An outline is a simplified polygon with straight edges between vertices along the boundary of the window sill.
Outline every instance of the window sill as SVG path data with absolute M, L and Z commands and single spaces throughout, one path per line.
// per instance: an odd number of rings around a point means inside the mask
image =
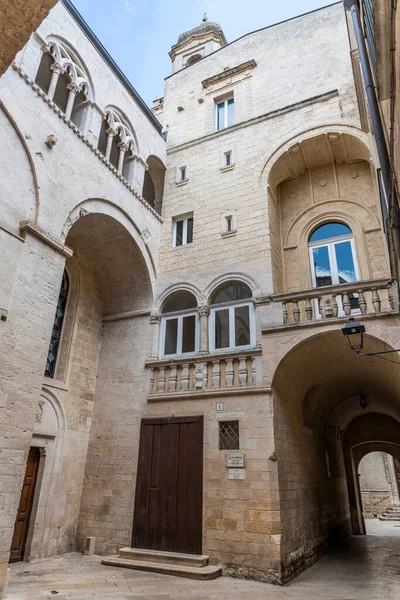
M 221 237 L 226 238 L 235 236 L 237 232 L 237 230 L 232 230 L 234 231 L 227 232 L 223 232 L 221 233 Z
M 176 186 L 179 187 L 187 184 L 189 180 L 187 177 L 186 179 L 182 180 L 176 182 Z
M 190 242 L 185 244 L 174 246 L 173 244 L 172 249 L 175 250 L 185 248 L 186 248 L 193 245 L 193 242 Z
M 220 167 L 220 171 L 223 172 L 225 172 L 233 170 L 235 166 L 235 164 L 231 164 L 231 165 Z

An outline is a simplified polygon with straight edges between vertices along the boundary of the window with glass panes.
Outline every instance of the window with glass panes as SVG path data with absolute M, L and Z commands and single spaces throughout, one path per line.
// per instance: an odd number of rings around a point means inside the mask
M 197 352 L 199 344 L 198 323 L 198 314 L 196 310 L 197 303 L 196 299 L 190 292 L 182 291 L 172 296 L 165 304 L 162 311 L 160 346 L 160 357 L 164 357 L 180 355 L 192 354 Z
M 250 289 L 246 284 L 237 283 L 233 284 L 231 283 L 221 289 L 215 294 L 211 304 L 209 325 L 210 329 L 210 347 L 211 351 L 222 350 L 230 350 L 238 348 L 249 348 L 255 345 L 255 329 L 254 306 L 249 300 L 253 294 Z
M 234 124 L 234 98 L 233 97 L 216 102 L 216 117 L 215 115 L 216 123 L 216 130 L 218 131 L 226 128 Z
M 190 217 L 179 219 L 174 220 L 173 225 L 173 246 L 175 247 L 185 245 L 193 242 L 193 216 L 188 216 Z

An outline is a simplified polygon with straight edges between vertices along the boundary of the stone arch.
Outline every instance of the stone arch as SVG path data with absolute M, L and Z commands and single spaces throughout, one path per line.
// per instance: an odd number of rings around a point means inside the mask
M 275 422 L 275 444 L 281 505 L 282 533 L 282 544 L 289 549 L 283 556 L 284 571 L 289 574 L 313 563 L 326 551 L 333 540 L 348 536 L 353 531 L 362 533 L 361 525 L 354 525 L 359 522 L 355 494 L 349 499 L 348 478 L 353 468 L 351 460 L 346 455 L 346 435 L 355 419 L 362 419 L 368 413 L 398 422 L 400 440 L 400 363 L 395 354 L 391 354 L 391 362 L 377 358 L 358 357 L 351 349 L 341 331 L 342 322 L 323 327 L 317 334 L 311 330 L 297 334 L 292 331 L 281 332 L 275 342 L 275 357 L 270 359 Z M 366 324 L 363 353 L 400 348 L 400 336 L 395 337 L 389 321 L 377 320 Z M 352 437 L 348 445 L 352 447 L 360 442 L 380 439 L 376 420 L 372 419 L 376 426 L 370 437 L 364 440 Z M 361 394 L 367 399 L 367 404 L 360 402 Z
M 71 81 L 79 82 L 79 80 L 84 78 L 86 83 L 89 96 L 89 100 L 93 103 L 95 102 L 95 89 L 91 75 L 86 63 L 78 51 L 72 45 L 68 40 L 61 36 L 51 34 L 46 39 L 46 45 L 50 47 L 50 54 L 56 62 L 60 62 L 62 67 L 71 65 L 73 69 Z M 54 49 L 51 48 L 53 44 Z
M 271 170 L 282 155 L 297 143 L 314 137 L 322 134 L 326 135 L 331 134 L 346 134 L 351 136 L 358 140 L 363 150 L 362 152 L 363 160 L 369 160 L 371 155 L 371 151 L 369 147 L 369 143 L 367 134 L 357 127 L 340 124 L 330 124 L 322 126 L 308 129 L 302 131 L 285 141 L 277 148 L 272 152 L 266 152 L 260 161 L 259 180 L 259 186 L 265 190 L 270 183 Z
M 400 460 L 400 421 L 388 415 L 380 413 L 370 413 L 353 419 L 349 424 L 343 437 L 343 447 L 346 471 L 352 526 L 353 534 L 365 534 L 366 532 L 358 474 L 359 465 L 363 457 L 373 451 L 380 451 L 388 453 Z
M 271 156 L 265 157 L 260 172 L 259 183 L 267 189 L 269 224 L 272 231 L 270 249 L 274 291 L 279 292 L 312 288 L 307 242 L 301 230 L 307 231 L 309 220 L 311 228 L 318 220 L 322 222 L 342 216 L 345 222 L 351 219 L 362 279 L 379 278 L 389 273 L 389 259 L 380 221 L 380 203 L 375 172 L 371 167 L 368 141 L 364 133 L 353 127 L 332 125 L 308 130 L 293 137 L 280 146 Z M 377 249 L 373 254 L 368 255 L 369 247 Z
M 156 269 L 154 259 L 148 246 L 144 241 L 141 235 L 141 232 L 138 226 L 129 214 L 109 200 L 104 198 L 89 198 L 77 204 L 70 212 L 64 223 L 62 230 L 61 237 L 62 242 L 65 243 L 68 234 L 74 224 L 82 217 L 91 214 L 101 214 L 109 216 L 122 225 L 129 233 L 135 243 L 138 247 L 146 263 L 152 284 L 154 284 L 156 277 Z
M 26 556 L 30 559 L 42 558 L 53 555 L 54 550 L 50 542 L 57 536 L 58 524 L 54 517 L 57 513 L 57 496 L 59 492 L 62 473 L 65 440 L 67 433 L 67 421 L 65 411 L 62 402 L 54 390 L 44 384 L 39 402 L 31 445 L 40 448 L 41 454 L 39 469 L 26 547 Z
M 195 285 L 191 283 L 186 282 L 179 283 L 173 284 L 164 289 L 158 296 L 154 305 L 154 311 L 159 312 L 167 299 L 171 296 L 182 291 L 190 292 L 196 299 L 198 304 L 199 304 L 201 296 L 201 292 L 199 288 Z
M 366 207 L 359 202 L 341 199 L 333 200 L 322 202 L 315 206 L 309 207 L 298 216 L 292 224 L 284 241 L 284 250 L 293 250 L 297 247 L 298 261 L 300 269 L 300 288 L 305 289 L 312 287 L 308 251 L 308 240 L 313 230 L 322 225 L 329 222 L 342 222 L 350 228 L 353 234 L 357 259 L 360 270 L 361 279 L 368 279 L 372 278 L 371 267 L 371 262 L 368 258 L 368 250 L 366 236 L 366 232 L 381 232 L 381 226 L 377 217 Z M 345 205 L 352 205 L 355 209 L 354 214 L 345 211 Z M 321 206 L 326 206 L 326 212 L 321 212 Z
M 8 180 L 3 177 L 3 199 L 12 198 L 17 194 L 20 200 L 25 199 L 27 200 L 24 211 L 20 211 L 21 203 L 17 205 L 13 202 L 13 210 L 7 219 L 6 214 L 7 205 L 3 205 L 2 220 L 2 224 L 19 235 L 19 226 L 21 221 L 25 220 L 29 220 L 36 224 L 38 219 L 40 204 L 40 200 L 38 178 L 33 158 L 26 140 L 13 117 L 4 103 L 0 100 L 0 116 L 4 115 L 4 130 L 8 127 L 13 131 L 21 149 L 23 157 L 27 160 L 29 167 L 31 182 L 29 186 L 22 174 L 17 178 L 10 179 L 13 189 L 9 195 L 4 187 Z M 12 159 L 12 155 L 16 148 L 10 141 L 10 151 L 2 153 L 4 160 L 7 161 L 13 160 L 21 164 L 22 160 Z M 2 173 L 7 173 L 11 165 L 5 166 L 1 169 Z M 15 188 L 16 184 L 22 186 L 20 195 Z M 5 134 L 4 139 L 6 140 L 10 138 Z
M 246 284 L 251 290 L 254 298 L 255 297 L 262 295 L 261 287 L 258 281 L 254 278 L 245 273 L 241 272 L 231 272 L 220 275 L 212 280 L 205 289 L 203 293 L 204 299 L 208 305 L 211 297 L 216 290 L 220 287 L 230 282 L 237 282 Z
M 142 195 L 146 202 L 160 214 L 161 214 L 164 185 L 165 173 L 166 169 L 162 161 L 156 155 L 151 155 L 146 159 L 147 169 L 144 174 L 144 179 L 143 184 Z

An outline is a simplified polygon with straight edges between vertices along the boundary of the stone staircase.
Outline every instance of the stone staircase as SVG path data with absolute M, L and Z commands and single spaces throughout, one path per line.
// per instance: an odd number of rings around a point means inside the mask
M 391 506 L 387 508 L 385 512 L 381 515 L 380 514 L 379 519 L 382 521 L 400 521 L 400 505 L 396 505 L 398 506 Z
M 183 577 L 200 580 L 209 580 L 217 578 L 221 575 L 222 568 L 217 566 L 208 565 L 209 557 L 204 555 L 195 555 L 174 553 L 132 548 L 127 547 L 119 550 L 119 557 L 109 557 L 101 560 L 102 564 L 117 567 L 121 567 Z

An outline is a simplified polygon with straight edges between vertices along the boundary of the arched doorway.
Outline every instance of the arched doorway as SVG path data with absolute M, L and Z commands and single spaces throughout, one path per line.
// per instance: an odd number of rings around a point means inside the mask
M 400 429 L 400 362 L 396 354 L 392 354 L 390 362 L 378 357 L 364 357 L 360 359 L 350 349 L 339 327 L 317 334 L 309 334 L 307 338 L 289 351 L 280 362 L 273 379 L 273 386 L 276 444 L 282 529 L 282 557 L 283 579 L 289 579 L 317 560 L 335 544 L 350 535 L 364 533 L 357 475 L 357 466 L 362 457 L 356 458 L 358 444 L 388 441 L 394 442 L 394 432 L 391 439 L 383 435 L 389 419 Z M 364 353 L 393 349 L 383 339 L 367 334 L 364 340 Z M 368 429 L 359 424 L 369 422 Z M 357 437 L 356 431 L 365 433 Z

